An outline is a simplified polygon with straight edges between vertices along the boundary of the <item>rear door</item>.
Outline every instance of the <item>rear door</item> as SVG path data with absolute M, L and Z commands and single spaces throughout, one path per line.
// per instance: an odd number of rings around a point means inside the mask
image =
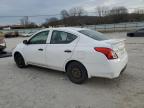
M 57 69 L 63 70 L 63 66 L 66 61 L 71 58 L 72 55 L 75 47 L 77 43 L 78 39 L 78 37 L 77 36 L 67 32 L 62 31 L 58 31 L 54 30 L 52 33 L 50 41 L 50 44 L 47 45 L 46 51 L 46 55 L 47 65 L 52 68 Z

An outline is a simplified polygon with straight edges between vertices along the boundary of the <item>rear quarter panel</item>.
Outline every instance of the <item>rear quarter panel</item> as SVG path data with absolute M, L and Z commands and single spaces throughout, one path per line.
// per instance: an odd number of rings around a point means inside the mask
M 100 72 L 102 71 L 104 65 L 108 65 L 107 59 L 104 55 L 100 53 L 95 51 L 94 48 L 97 47 L 110 47 L 109 45 L 104 43 L 101 41 L 96 41 L 90 38 L 81 38 L 78 43 L 71 58 L 71 60 L 75 60 L 78 61 L 84 65 L 88 72 L 88 75 L 90 78 L 93 73 L 93 71 Z M 96 65 L 94 67 L 90 67 L 94 64 Z M 94 69 L 91 69 L 92 68 Z

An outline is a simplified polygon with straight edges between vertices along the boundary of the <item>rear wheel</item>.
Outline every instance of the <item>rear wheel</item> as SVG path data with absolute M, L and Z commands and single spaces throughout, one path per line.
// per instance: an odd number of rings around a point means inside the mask
M 81 63 L 77 62 L 73 62 L 69 64 L 68 63 L 67 69 L 66 69 L 68 77 L 73 83 L 80 84 L 84 83 L 88 78 L 87 71 L 83 65 Z
M 14 55 L 14 59 L 16 63 L 16 65 L 20 68 L 24 68 L 26 66 L 25 63 L 23 56 L 19 53 L 17 53 Z

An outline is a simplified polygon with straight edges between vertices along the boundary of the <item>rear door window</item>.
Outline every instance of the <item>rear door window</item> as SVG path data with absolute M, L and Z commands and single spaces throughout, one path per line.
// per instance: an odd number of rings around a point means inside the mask
M 76 39 L 78 37 L 74 35 L 73 34 L 61 31 L 53 31 L 51 38 L 51 42 L 49 43 L 54 44 L 66 44 L 70 43 Z

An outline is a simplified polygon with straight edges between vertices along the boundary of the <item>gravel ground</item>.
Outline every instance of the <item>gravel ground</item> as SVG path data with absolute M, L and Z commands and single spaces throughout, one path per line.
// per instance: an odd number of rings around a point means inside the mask
M 0 108 L 144 108 L 144 50 L 144 37 L 136 37 L 130 38 L 126 37 L 126 33 L 108 33 L 107 35 L 113 38 L 127 38 L 126 45 L 129 56 L 129 61 L 128 66 L 123 75 L 118 78 L 113 80 L 101 78 L 94 78 L 90 79 L 87 83 L 81 85 L 77 85 L 70 82 L 64 73 L 60 72 L 37 67 L 31 66 L 25 69 L 21 69 L 17 68 L 11 57 L 7 58 L 1 58 L 0 61 Z M 8 48 L 6 49 L 11 50 L 16 46 L 15 45 L 26 38 L 14 38 L 12 39 L 6 39 Z

